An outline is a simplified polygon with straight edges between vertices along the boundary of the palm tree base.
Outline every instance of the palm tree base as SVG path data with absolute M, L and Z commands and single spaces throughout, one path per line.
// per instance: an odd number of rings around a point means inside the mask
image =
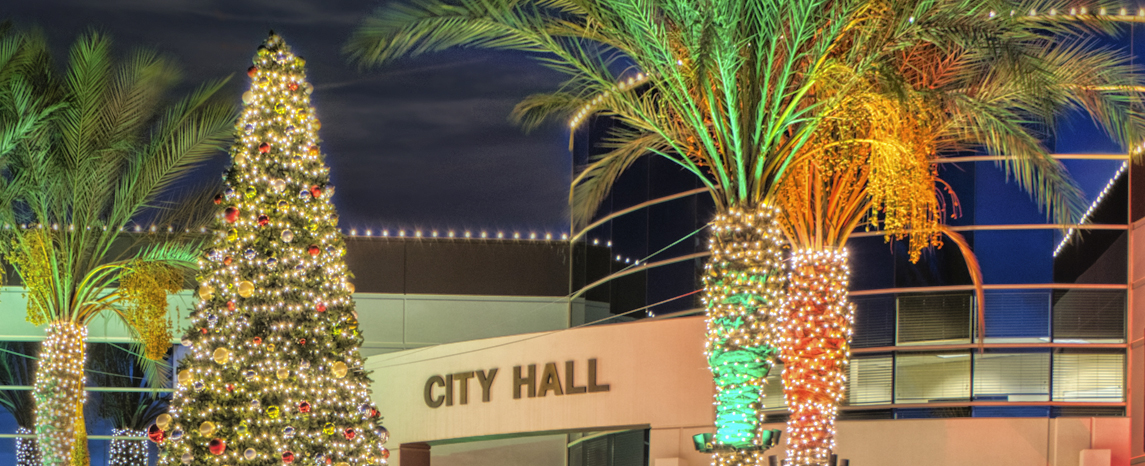
M 82 410 L 84 395 L 83 371 L 85 360 L 86 328 L 69 321 L 55 321 L 48 326 L 46 339 L 42 343 L 39 361 L 36 370 L 33 391 L 36 402 L 36 435 L 44 466 L 63 466 L 72 462 L 77 433 L 76 422 L 77 411 Z
M 826 465 L 834 446 L 835 424 L 838 408 L 844 396 L 846 375 L 849 358 L 849 342 L 853 320 L 853 307 L 848 300 L 849 268 L 846 250 L 801 249 L 793 252 L 789 277 L 789 297 L 785 307 L 783 342 L 781 346 L 781 357 L 784 362 L 783 382 L 785 396 L 790 413 L 787 429 L 787 465 Z
M 713 442 L 724 448 L 731 447 L 736 449 L 715 451 L 714 456 L 716 466 L 754 465 L 763 460 L 764 432 L 762 428 L 765 380 L 777 351 L 778 317 L 785 274 L 782 258 L 783 239 L 777 226 L 775 210 L 766 204 L 748 208 L 733 208 L 716 216 L 711 225 L 710 242 L 711 257 L 704 275 L 704 299 L 707 310 L 707 333 L 706 352 L 716 387 L 716 431 Z

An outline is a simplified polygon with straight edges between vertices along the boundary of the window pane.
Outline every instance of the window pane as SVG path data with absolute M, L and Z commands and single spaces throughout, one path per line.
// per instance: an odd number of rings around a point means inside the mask
M 1050 356 L 1049 352 L 1032 352 L 1012 353 L 996 353 L 974 354 L 974 399 L 980 401 L 1049 401 Z
M 928 353 L 901 353 L 895 356 L 896 371 L 895 380 L 895 403 L 921 403 L 955 401 L 968 401 L 970 397 L 970 372 L 971 364 L 970 351 L 956 352 Z
M 941 294 L 922 294 L 900 295 L 898 299 L 898 344 L 931 343 L 970 343 L 971 301 L 971 293 L 943 293 Z
M 1051 292 L 1048 290 L 1008 291 L 987 291 L 985 297 L 986 343 L 1044 342 L 1049 340 L 1049 316 Z
M 887 296 L 857 297 L 851 300 L 855 306 L 855 317 L 854 332 L 852 340 L 852 348 L 886 347 L 894 345 L 895 315 L 895 296 Z
M 862 356 L 854 357 L 850 362 L 848 380 L 846 405 L 880 404 L 891 403 L 893 371 L 893 358 L 889 355 L 878 355 L 876 356 Z
M 1124 353 L 1055 353 L 1053 357 L 1053 401 L 1074 401 L 1111 402 L 1124 401 Z
M 1119 290 L 1059 290 L 1054 292 L 1053 317 L 1053 336 L 1055 342 L 1086 342 L 1090 343 L 1109 342 L 1116 343 L 1125 342 L 1126 292 Z
M 782 374 L 783 370 L 783 366 L 780 362 L 776 361 L 765 380 L 763 405 L 765 410 L 771 410 L 775 409 L 786 408 L 785 399 L 783 395 Z

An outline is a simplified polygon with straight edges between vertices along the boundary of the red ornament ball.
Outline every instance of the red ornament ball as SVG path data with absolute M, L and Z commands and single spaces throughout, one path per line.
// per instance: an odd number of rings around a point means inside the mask
M 264 226 L 268 224 L 269 223 L 269 219 L 267 215 L 260 215 L 258 218 L 258 223 L 260 226 Z
M 316 307 L 316 311 L 320 313 L 321 313 L 325 312 L 327 308 L 325 304 L 321 303 L 319 303 Z
M 287 451 L 282 454 L 282 459 L 283 463 L 287 464 L 291 464 L 295 460 L 295 456 L 291 451 Z
M 300 403 L 299 402 L 298 408 L 300 413 L 309 413 L 311 409 L 311 405 L 308 402 L 304 401 Z
M 221 455 L 226 449 L 226 444 L 224 440 L 219 438 L 215 438 L 210 441 L 208 445 L 210 452 L 215 455 Z
M 346 428 L 344 432 L 344 434 L 345 438 L 349 440 L 354 438 L 356 434 L 353 428 Z
M 311 244 L 308 249 L 308 253 L 312 256 L 317 256 L 320 252 L 319 246 Z
M 231 256 L 225 256 L 223 260 L 223 264 L 229 266 L 232 262 L 233 260 Z
M 221 204 L 221 203 L 223 199 L 223 195 L 221 194 L 217 194 L 214 198 L 213 200 L 216 205 Z
M 204 335 L 208 333 L 208 329 L 206 328 L 201 328 L 201 333 L 204 334 Z
M 299 87 L 299 85 L 295 82 L 291 82 L 288 84 L 288 88 L 292 91 L 296 91 Z
M 306 340 L 305 338 L 301 338 L 299 341 L 300 346 L 301 345 L 305 345 L 306 344 Z
M 254 337 L 252 341 L 254 345 L 259 345 L 263 342 L 262 341 L 261 337 L 256 337 L 258 336 Z
M 227 308 L 229 311 L 233 311 L 236 309 L 236 305 L 234 301 L 232 300 L 227 302 Z
M 229 383 L 225 385 L 225 387 L 228 392 L 233 392 L 234 388 L 234 385 Z
M 380 455 L 382 459 L 388 459 L 390 455 L 390 451 L 386 448 L 382 446 Z
M 249 77 L 255 77 L 259 70 L 256 66 L 252 66 L 248 68 L 247 72 Z
M 226 221 L 230 223 L 234 223 L 238 218 L 240 214 L 240 210 L 235 207 L 228 207 L 225 211 L 225 217 Z
M 155 443 L 160 443 L 164 441 L 166 437 L 166 433 L 156 425 L 153 424 L 149 427 L 147 435 L 149 439 Z
M 310 189 L 310 190 L 312 197 L 317 198 L 321 197 L 322 192 L 322 188 L 317 185 L 313 185 Z
M 379 413 L 379 412 L 377 409 L 373 408 L 371 408 L 369 417 L 374 418 L 374 417 L 378 417 Z
M 259 152 L 262 153 L 268 153 L 270 150 L 270 144 L 265 142 L 261 144 L 260 144 L 258 148 Z

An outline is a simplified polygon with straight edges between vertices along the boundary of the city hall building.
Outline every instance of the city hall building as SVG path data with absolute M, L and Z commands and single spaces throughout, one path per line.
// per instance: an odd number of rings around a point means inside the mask
M 953 245 L 927 253 L 918 264 L 909 263 L 904 249 L 873 232 L 857 234 L 850 244 L 853 271 L 851 294 L 857 313 L 847 395 L 838 426 L 837 455 L 855 465 L 1126 465 L 1144 461 L 1142 330 L 1145 305 L 1134 291 L 1145 276 L 1145 172 L 1116 155 L 1060 155 L 1060 159 L 1077 173 L 1104 173 L 1107 178 L 1083 225 L 1065 236 L 987 157 L 941 165 L 940 174 L 957 192 L 963 215 L 949 223 L 973 245 L 984 275 L 986 303 L 978 305 L 964 260 Z M 503 335 L 479 339 L 438 337 L 447 343 L 379 354 L 367 360 L 375 381 L 374 393 L 392 433 L 393 462 L 403 465 L 705 465 L 711 456 L 696 451 L 692 436 L 713 431 L 713 387 L 704 356 L 705 322 L 694 295 L 684 299 L 686 310 L 650 315 L 645 311 L 657 282 L 629 275 L 632 297 L 616 284 L 593 300 L 567 302 L 558 291 L 520 306 L 520 314 L 551 313 L 568 325 L 533 329 L 514 316 L 464 312 L 461 296 L 435 320 L 440 331 L 478 326 Z M 770 375 L 766 400 L 769 427 L 781 429 L 786 418 L 778 365 Z M 594 278 L 567 276 L 585 260 L 572 252 L 572 261 L 526 279 L 574 280 L 571 292 Z M 611 270 L 624 269 L 623 243 L 610 248 Z M 394 347 L 402 320 L 386 320 L 393 343 L 377 343 L 378 348 Z M 985 340 L 980 350 L 977 343 L 979 312 L 984 312 Z M 406 293 L 406 319 L 415 319 L 409 304 L 427 299 Z M 596 320 L 624 313 L 642 318 L 634 321 Z M 373 299 L 395 299 L 361 296 L 358 308 Z M 783 458 L 783 443 L 769 452 Z M 704 259 L 695 258 L 688 267 L 695 270 Z M 592 316 L 585 309 L 606 310 Z
M 702 194 L 654 206 L 696 213 L 675 226 L 658 221 L 656 213 L 632 212 L 639 221 L 594 230 L 572 244 L 553 231 L 347 230 L 347 265 L 355 275 L 355 299 L 375 398 L 390 433 L 391 465 L 696 466 L 710 464 L 710 456 L 696 451 L 692 436 L 714 431 L 713 386 L 704 355 L 705 325 L 698 295 L 704 233 L 679 244 L 706 215 Z M 853 267 L 851 296 L 857 311 L 847 394 L 838 425 L 837 454 L 854 465 L 1127 465 L 1145 462 L 1144 352 L 1145 299 L 1139 292 L 1145 273 L 1145 170 L 1126 164 L 1124 155 L 1060 155 L 1074 173 L 1101 176 L 1106 188 L 1097 194 L 1085 224 L 1064 236 L 988 158 L 941 164 L 940 173 L 958 195 L 963 215 L 949 223 L 970 241 L 984 272 L 986 303 L 977 303 L 963 258 L 952 245 L 931 252 L 912 265 L 904 249 L 873 232 L 857 234 L 849 245 Z M 0 342 L 42 339 L 42 330 L 26 322 L 21 287 L 6 286 L 0 299 Z M 786 416 L 777 366 L 768 379 L 766 402 L 768 427 L 782 429 Z M 89 327 L 92 345 L 130 341 L 119 324 L 108 318 Z M 95 418 L 90 431 L 94 465 L 105 452 L 111 431 Z M 187 291 L 172 300 L 171 317 L 185 319 L 193 303 Z M 15 464 L 14 441 L 1 441 L 0 463 Z M 0 437 L 16 436 L 14 420 L 0 418 Z M 979 312 L 986 322 L 984 348 L 977 346 Z M 630 199 L 610 206 L 613 211 L 642 200 Z M 667 232 L 631 234 L 665 225 Z M 649 198 L 660 196 L 658 189 L 640 189 Z M 768 453 L 783 458 L 783 442 Z

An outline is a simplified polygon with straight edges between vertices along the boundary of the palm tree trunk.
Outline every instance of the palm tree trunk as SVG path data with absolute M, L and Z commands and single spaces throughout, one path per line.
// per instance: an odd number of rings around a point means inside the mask
M 147 466 L 148 462 L 147 446 L 145 441 L 136 440 L 114 439 L 110 445 L 108 466 Z M 113 436 L 138 437 L 145 437 L 147 432 L 125 428 L 121 429 L 118 428 L 113 430 Z
M 46 338 L 42 344 L 34 382 L 34 395 L 36 402 L 36 434 L 44 466 L 62 466 L 70 463 L 77 436 L 76 428 L 77 422 L 82 426 L 82 415 L 84 391 L 83 369 L 85 360 L 86 328 L 73 322 L 60 320 L 49 324 Z M 86 441 L 86 434 L 81 437 Z M 86 453 L 86 444 L 83 449 Z
M 787 430 L 787 449 L 788 465 L 825 465 L 834 447 L 835 422 L 839 405 L 844 395 L 847 368 L 849 361 L 849 344 L 853 320 L 853 307 L 848 300 L 849 266 L 846 250 L 800 249 L 792 253 L 788 297 L 785 308 L 782 349 L 784 391 L 790 414 Z
M 764 382 L 776 353 L 777 317 L 785 276 L 781 251 L 784 241 L 776 221 L 776 212 L 771 206 L 761 205 L 742 208 L 734 207 L 716 216 L 711 225 L 709 246 L 712 254 L 704 275 L 704 300 L 707 310 L 707 356 L 717 389 L 716 403 L 715 465 L 720 466 L 759 464 L 764 461 L 762 450 L 762 415 Z

